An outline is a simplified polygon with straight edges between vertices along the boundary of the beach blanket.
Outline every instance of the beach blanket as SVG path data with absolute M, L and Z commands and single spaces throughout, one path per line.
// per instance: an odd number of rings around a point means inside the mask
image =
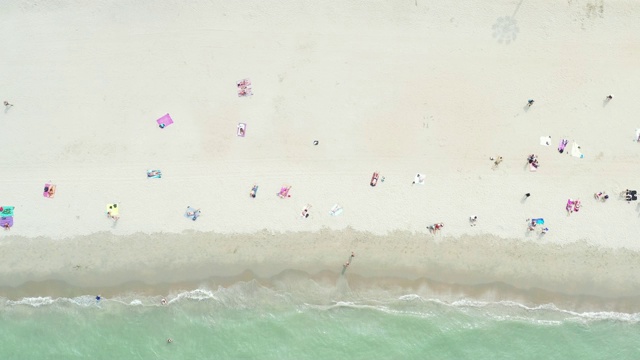
M 540 139 L 540 145 L 546 146 L 550 146 L 551 142 L 551 136 L 541 136 Z
M 581 151 L 581 147 L 574 141 L 572 145 L 572 148 L 570 154 L 575 157 L 580 158 L 584 158 L 584 156 Z
M 160 170 L 155 169 L 153 170 L 147 170 L 147 177 L 150 178 L 161 178 L 162 176 L 162 171 Z
M 634 141 L 639 142 L 640 142 L 640 128 L 638 128 L 637 130 L 636 128 L 635 134 Z
M 334 204 L 329 213 L 332 216 L 338 216 L 343 213 L 343 208 L 339 205 L 338 204 Z
M 161 128 L 164 128 L 172 124 L 174 122 L 168 113 L 166 114 L 157 120 L 157 122 Z
M 291 188 L 291 186 L 283 186 L 278 194 L 277 194 L 279 197 L 284 199 L 285 198 L 290 197 L 290 195 L 288 194 Z
M 251 80 L 248 78 L 237 81 L 237 86 L 238 96 L 241 97 L 251 96 L 253 95 L 252 91 L 252 87 Z
M 14 216 L 14 206 L 2 206 L 4 207 L 0 207 L 0 216 L 3 217 L 10 217 Z
M 119 216 L 119 208 L 118 204 L 115 203 L 111 204 L 106 204 L 107 212 L 111 217 L 115 217 Z
M 415 177 L 413 183 L 416 184 L 424 185 L 425 179 L 425 175 L 423 174 L 418 173 Z
M 571 213 L 572 212 L 573 212 L 575 202 L 573 200 L 569 199 L 568 200 L 566 206 L 566 210 Z
M 47 198 L 54 198 L 56 190 L 56 185 L 48 183 L 45 183 L 43 192 L 43 196 Z
M 558 146 L 558 151 L 561 153 L 563 153 L 567 144 L 568 144 L 568 140 L 566 139 L 561 139 L 561 140 Z
M 237 128 L 237 136 L 240 137 L 245 137 L 246 131 L 246 123 L 238 123 Z
M 0 226 L 4 227 L 7 225 L 10 227 L 14 226 L 13 225 L 13 217 L 11 216 L 7 216 L 9 217 L 1 217 L 0 220 Z

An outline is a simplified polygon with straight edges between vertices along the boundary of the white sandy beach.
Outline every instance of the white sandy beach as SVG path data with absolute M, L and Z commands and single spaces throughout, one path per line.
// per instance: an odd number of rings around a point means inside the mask
M 31 280 L 63 279 L 82 286 L 104 274 L 127 273 L 131 280 L 150 280 L 158 274 L 144 271 L 140 264 L 154 264 L 148 268 L 206 267 L 215 260 L 207 276 L 230 276 L 248 269 L 270 276 L 285 268 L 314 272 L 339 267 L 352 250 L 364 266 L 348 269 L 355 274 L 423 277 L 460 283 L 501 283 L 577 294 L 639 296 L 640 205 L 620 199 L 619 192 L 640 187 L 640 144 L 633 140 L 639 118 L 640 3 L 626 0 L 500 1 L 489 3 L 405 1 L 334 1 L 230 2 L 226 1 L 152 2 L 101 1 L 89 3 L 68 0 L 52 3 L 20 1 L 0 5 L 0 33 L 4 34 L 0 63 L 0 97 L 14 105 L 0 112 L 0 206 L 15 206 L 14 228 L 0 232 L 0 285 L 16 286 Z M 583 159 L 556 151 L 562 137 L 581 146 Z M 543 218 L 550 232 L 543 236 L 527 230 L 527 218 Z M 251 78 L 254 96 L 237 97 L 236 80 Z M 114 202 L 121 206 L 119 222 L 107 219 L 105 205 Z M 583 208 L 569 216 L 564 208 L 568 199 L 582 199 Z M 50 181 L 58 186 L 54 200 L 42 197 L 43 185 Z M 96 277 L 81 278 L 73 274 L 75 264 L 94 270 Z M 187 205 L 202 209 L 202 216 L 193 222 L 183 215 Z M 154 121 L 168 112 L 176 123 L 161 130 Z M 540 169 L 530 173 L 526 159 L 529 154 L 539 155 Z M 445 228 L 435 238 L 425 227 L 443 221 Z M 275 195 L 283 184 L 292 186 L 289 199 L 281 199 Z M 386 179 L 375 187 L 368 186 L 374 170 Z M 147 179 L 146 169 L 162 169 L 162 179 Z M 416 172 L 426 174 L 425 185 L 411 185 Z M 612 196 L 605 204 L 592 198 L 600 190 Z M 247 123 L 246 137 L 236 137 L 236 124 Z M 345 209 L 339 217 L 328 214 L 335 202 Z M 311 203 L 311 217 L 300 218 L 301 209 Z M 490 158 L 499 156 L 505 159 L 494 171 Z M 553 138 L 549 147 L 539 145 L 541 135 Z M 256 199 L 248 197 L 253 184 L 260 185 Z M 476 227 L 469 226 L 469 215 L 479 216 Z

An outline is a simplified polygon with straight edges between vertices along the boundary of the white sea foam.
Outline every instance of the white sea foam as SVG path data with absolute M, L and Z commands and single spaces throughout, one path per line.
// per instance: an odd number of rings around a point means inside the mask
M 426 318 L 437 316 L 442 313 L 444 308 L 458 309 L 461 313 L 474 315 L 468 311 L 483 310 L 477 314 L 496 321 L 527 321 L 542 325 L 557 325 L 567 321 L 572 322 L 587 323 L 595 321 L 620 321 L 632 323 L 640 323 L 640 313 L 624 313 L 607 311 L 597 312 L 580 312 L 559 308 L 553 303 L 531 306 L 508 300 L 492 302 L 466 298 L 451 301 L 435 298 L 426 298 L 414 293 L 392 296 L 385 291 L 377 292 L 367 290 L 366 295 L 349 293 L 335 297 L 336 293 L 331 289 L 319 288 L 319 285 L 311 280 L 300 288 L 287 287 L 287 291 L 262 286 L 256 280 L 240 282 L 227 287 L 219 287 L 213 290 L 202 287 L 165 296 L 168 306 L 178 306 L 184 302 L 204 302 L 227 308 L 258 308 L 266 306 L 290 306 L 297 311 L 315 310 L 322 311 L 344 308 L 365 309 L 398 315 Z M 56 305 L 76 306 L 84 308 L 93 307 L 99 304 L 93 295 L 85 295 L 72 298 L 28 297 L 17 300 L 0 299 L 0 303 L 12 307 L 23 306 L 38 308 Z M 161 302 L 162 296 L 144 296 L 128 294 L 111 298 L 103 298 L 100 303 L 142 307 L 154 307 L 163 306 Z

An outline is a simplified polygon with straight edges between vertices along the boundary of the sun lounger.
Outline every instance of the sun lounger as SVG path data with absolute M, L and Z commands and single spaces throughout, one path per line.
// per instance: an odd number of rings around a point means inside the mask
M 285 198 L 290 197 L 289 192 L 291 188 L 291 186 L 283 186 L 278 194 L 277 194 L 279 197 L 284 199 Z
M 378 172 L 374 172 L 371 179 L 370 184 L 373 187 L 375 187 L 377 184 L 379 176 L 379 174 Z
M 160 178 L 162 177 L 162 173 L 161 170 L 157 170 L 157 169 L 155 170 L 147 170 L 147 177 L 150 178 Z
M 246 131 L 246 124 L 244 123 L 239 123 L 237 126 L 237 136 L 240 137 L 245 137 Z
M 3 217 L 12 217 L 14 214 L 14 206 L 2 206 L 4 207 L 0 207 L 0 216 Z
M 157 120 L 158 125 L 159 123 L 160 128 L 164 128 L 172 124 L 174 122 L 168 113 L 166 114 Z
M 49 198 L 54 198 L 56 190 L 56 185 L 47 183 L 44 186 L 43 195 L 44 197 Z
M 258 185 L 254 185 L 250 193 L 250 197 L 255 198 L 257 194 L 258 189 Z

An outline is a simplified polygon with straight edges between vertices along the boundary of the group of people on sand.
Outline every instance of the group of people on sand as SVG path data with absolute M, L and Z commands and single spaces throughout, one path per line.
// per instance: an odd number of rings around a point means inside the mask
M 527 159 L 528 162 L 533 168 L 537 169 L 539 166 L 539 164 L 537 156 L 534 154 L 530 154 Z

